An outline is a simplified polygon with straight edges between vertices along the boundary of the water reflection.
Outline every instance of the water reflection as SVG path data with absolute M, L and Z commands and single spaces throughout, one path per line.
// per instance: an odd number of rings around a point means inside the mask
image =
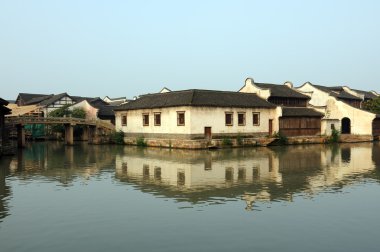
M 2 157 L 1 159 L 0 157 L 0 223 L 3 218 L 5 218 L 9 213 L 9 209 L 7 199 L 11 194 L 11 190 L 9 186 L 6 183 L 6 178 L 9 172 L 9 170 L 5 168 L 1 168 L 4 167 L 9 167 L 9 166 L 11 159 L 6 157 Z
M 326 146 L 322 145 L 306 145 L 270 148 L 233 149 L 213 151 L 194 151 L 153 148 L 145 149 L 131 147 L 86 145 L 66 146 L 59 143 L 33 143 L 13 157 L 0 159 L 0 220 L 10 214 L 8 202 L 12 195 L 11 182 L 16 180 L 25 183 L 54 183 L 58 186 L 67 187 L 77 187 L 76 181 L 91 183 L 91 178 L 111 180 L 109 186 L 115 186 L 114 180 L 118 181 L 117 186 L 132 186 L 137 190 L 160 197 L 170 198 L 178 202 L 184 202 L 194 205 L 220 204 L 230 200 L 239 201 L 246 210 L 255 210 L 255 202 L 266 202 L 283 200 L 292 201 L 295 194 L 310 197 L 322 191 L 336 192 L 346 185 L 371 181 L 380 181 L 380 143 L 347 144 Z M 100 174 L 112 174 L 104 179 Z
M 72 146 L 66 146 L 58 142 L 53 142 L 49 143 L 37 143 L 31 144 L 25 149 L 19 151 L 10 163 L 10 175 L 19 179 L 31 182 L 39 180 L 52 181 L 58 181 L 60 186 L 70 186 L 76 178 L 87 179 L 98 174 L 103 170 L 114 170 L 114 165 L 115 151 L 113 147 L 109 146 L 101 146 L 84 144 Z
M 162 197 L 172 198 L 179 202 L 185 201 L 194 204 L 205 204 L 220 203 L 227 200 L 235 200 L 239 199 L 245 201 L 247 210 L 252 210 L 254 202 L 283 200 L 292 201 L 294 194 L 301 194 L 310 197 L 321 191 L 336 191 L 348 184 L 360 182 L 362 178 L 378 178 L 375 163 L 376 154 L 379 150 L 379 144 L 363 143 L 365 144 L 350 144 L 326 146 L 322 145 L 306 145 L 271 148 L 259 148 L 212 151 L 190 151 L 178 150 L 125 148 L 123 153 L 116 156 L 116 178 L 123 182 L 132 184 L 140 190 Z

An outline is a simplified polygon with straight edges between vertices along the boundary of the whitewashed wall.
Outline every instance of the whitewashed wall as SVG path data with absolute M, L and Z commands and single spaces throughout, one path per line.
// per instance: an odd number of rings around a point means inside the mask
M 240 133 L 261 133 L 269 131 L 269 119 L 273 119 L 273 132 L 278 131 L 278 117 L 281 116 L 281 108 L 263 109 L 250 109 L 228 108 L 196 107 L 175 107 L 171 108 L 151 109 L 145 109 L 126 111 L 116 111 L 116 130 L 122 130 L 123 132 L 134 133 L 178 134 L 204 134 L 204 127 L 212 127 L 212 134 L 225 133 L 235 134 Z M 185 111 L 185 126 L 177 126 L 177 111 Z M 233 126 L 225 126 L 225 112 L 233 112 Z M 246 112 L 246 126 L 238 126 L 238 112 Z M 260 112 L 260 126 L 254 126 L 252 115 L 253 112 Z M 159 112 L 161 113 L 161 126 L 154 126 L 154 113 Z M 149 126 L 143 126 L 142 114 L 149 113 Z M 127 116 L 127 125 L 123 127 L 121 120 L 122 116 L 126 114 Z
M 269 89 L 264 89 L 260 88 L 255 85 L 254 84 L 254 80 L 250 78 L 247 78 L 245 82 L 245 84 L 239 91 L 239 92 L 248 93 L 254 93 L 258 95 L 260 97 L 266 100 L 270 97 L 271 93 Z
M 327 93 L 316 88 L 309 83 L 305 83 L 304 85 L 298 88 L 296 88 L 296 90 L 304 92 L 312 92 L 310 101 L 309 102 L 311 105 L 316 106 L 326 106 L 327 99 L 331 98 L 329 97 L 331 96 Z
M 336 119 L 341 120 L 346 117 L 350 119 L 351 123 L 351 134 L 364 135 L 372 135 L 372 123 L 376 116 L 375 114 L 359 109 L 353 107 L 341 101 L 336 100 L 336 99 L 332 97 L 326 101 L 327 106 L 326 111 L 326 119 Z

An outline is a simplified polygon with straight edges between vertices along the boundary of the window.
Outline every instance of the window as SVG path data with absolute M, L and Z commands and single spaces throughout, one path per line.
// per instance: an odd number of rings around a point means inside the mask
M 179 112 L 178 110 L 177 115 L 177 125 L 180 126 L 184 126 L 185 124 L 185 112 L 181 111 L 183 112 Z
M 127 124 L 127 115 L 122 115 L 122 120 L 121 124 L 124 126 L 128 125 Z
M 241 126 L 245 126 L 245 121 L 246 123 L 245 116 L 246 114 L 242 112 L 240 113 L 238 113 L 238 125 Z
M 226 167 L 225 170 L 225 180 L 228 181 L 232 181 L 233 179 L 233 172 L 234 172 L 232 167 Z
M 253 114 L 253 125 L 255 126 L 259 126 L 260 124 L 260 113 L 256 113 L 258 112 L 254 113 Z
M 232 126 L 233 124 L 233 113 L 231 112 L 226 112 L 225 115 L 225 125 L 228 126 Z
M 154 113 L 154 125 L 157 126 L 161 126 L 161 113 Z
M 143 176 L 144 178 L 148 178 L 149 176 L 149 172 L 150 168 L 149 170 L 149 165 L 143 164 Z
M 161 168 L 159 167 L 155 167 L 154 170 L 154 178 L 157 180 L 161 180 Z
M 143 114 L 143 126 L 149 126 L 149 114 Z

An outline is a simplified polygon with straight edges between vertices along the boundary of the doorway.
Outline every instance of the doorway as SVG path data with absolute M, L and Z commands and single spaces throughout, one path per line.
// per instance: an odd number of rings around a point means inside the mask
M 271 136 L 273 132 L 273 119 L 269 119 L 269 136 Z
M 212 134 L 211 127 L 205 127 L 204 130 L 204 136 L 206 140 L 211 141 L 212 137 Z
M 346 117 L 342 119 L 341 124 L 341 133 L 344 134 L 351 134 L 351 123 L 349 118 Z

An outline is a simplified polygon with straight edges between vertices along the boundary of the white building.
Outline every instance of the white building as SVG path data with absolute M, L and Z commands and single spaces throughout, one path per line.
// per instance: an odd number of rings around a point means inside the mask
M 126 138 L 134 138 L 141 137 L 146 138 L 169 139 L 186 139 L 190 140 L 199 139 L 206 139 L 210 140 L 214 138 L 235 137 L 239 135 L 243 137 L 252 137 L 270 135 L 275 131 L 278 131 L 278 119 L 281 114 L 281 110 L 274 105 L 268 102 L 254 94 L 241 93 L 237 92 L 201 90 L 185 90 L 151 94 L 141 96 L 137 99 L 121 106 L 115 109 L 116 123 L 116 130 L 122 130 L 125 134 Z
M 373 113 L 360 109 L 365 98 L 365 93 L 361 91 L 355 91 L 361 93 L 362 92 L 364 96 L 355 95 L 355 93 L 350 91 L 350 89 L 346 87 L 327 87 L 313 84 L 309 82 L 307 82 L 296 89 L 303 92 L 311 97 L 309 103 L 314 106 L 319 108 L 319 110 L 324 112 L 325 116 L 322 120 L 322 132 L 329 136 L 333 129 L 339 130 L 342 134 L 348 134 L 368 136 L 376 136 L 378 133 L 379 116 Z

